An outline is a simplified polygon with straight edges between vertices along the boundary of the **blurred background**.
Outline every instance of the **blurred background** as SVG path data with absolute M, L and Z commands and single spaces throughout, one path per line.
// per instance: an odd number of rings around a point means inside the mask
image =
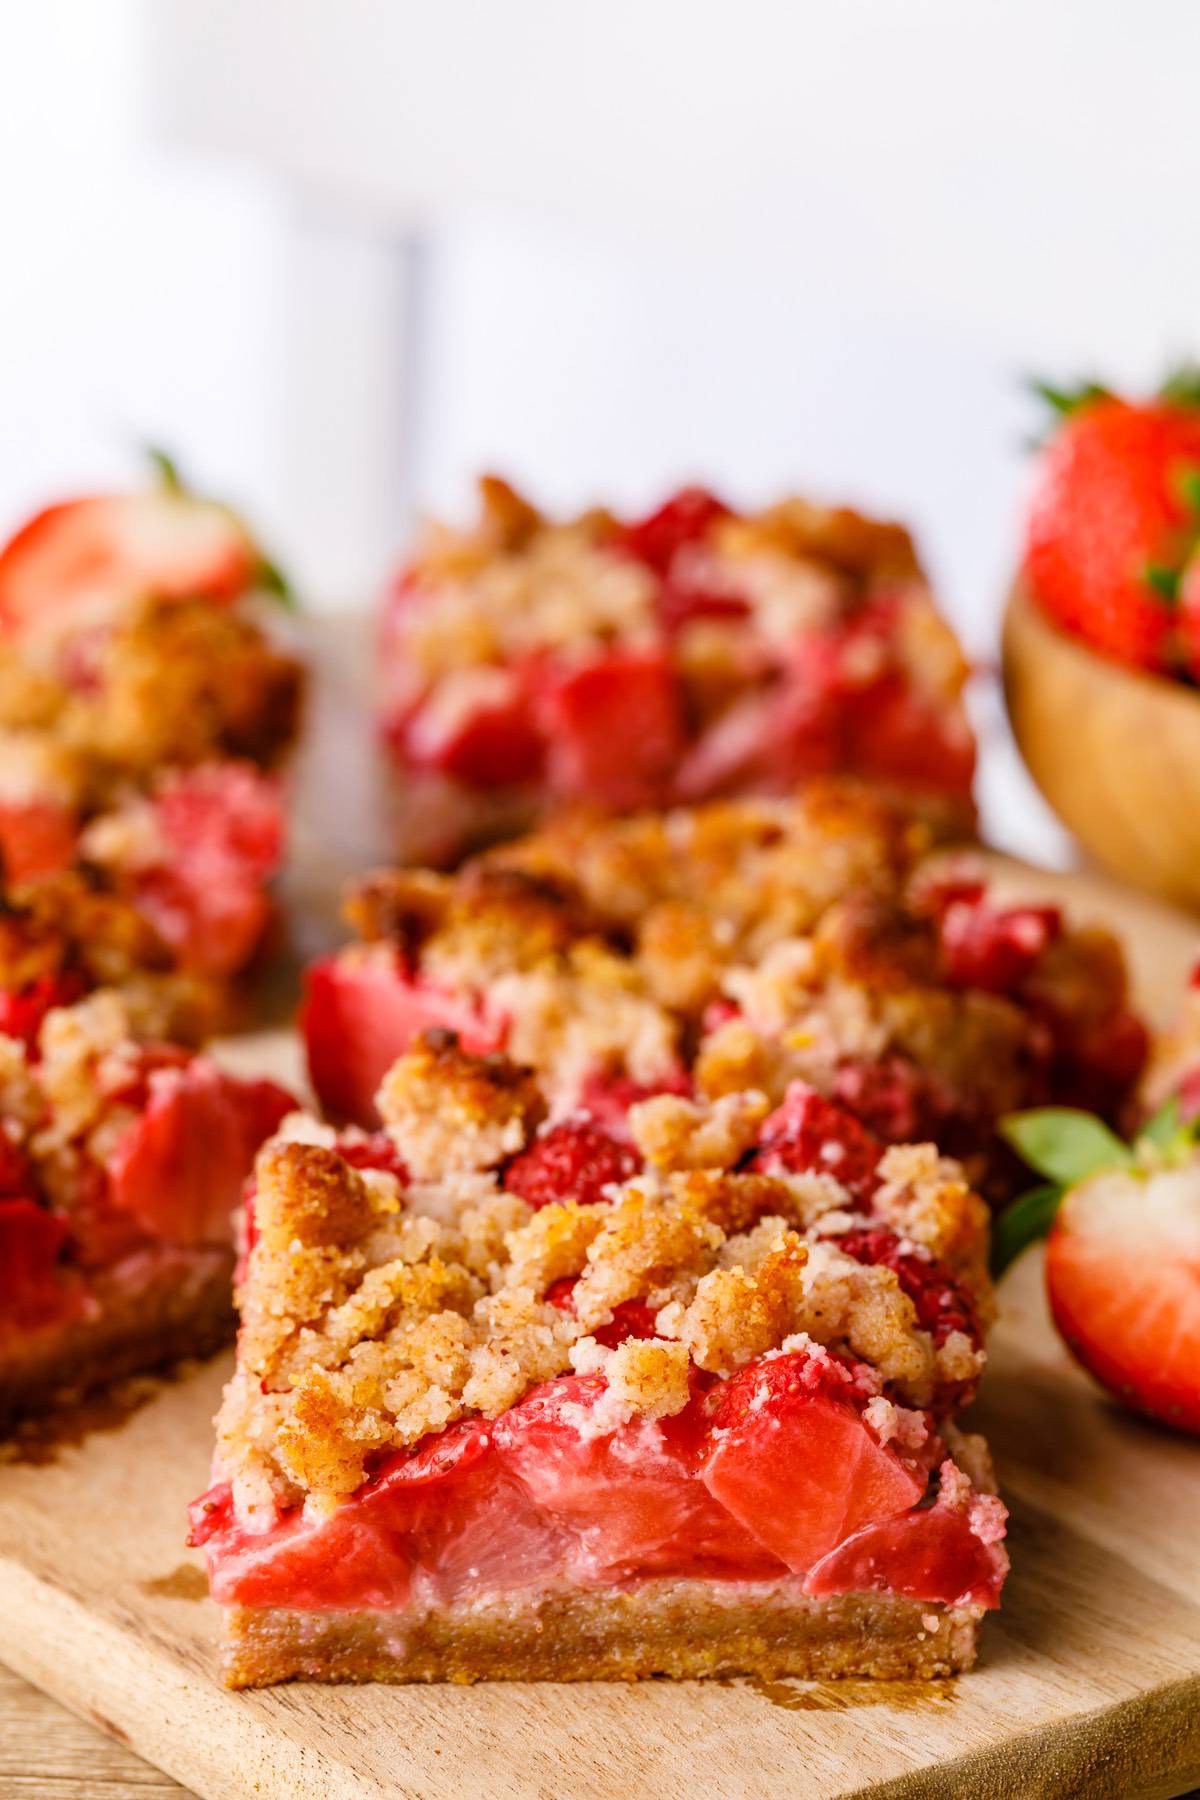
M 4 335 L 0 529 L 48 498 L 132 475 L 140 442 L 169 445 L 197 485 L 243 503 L 313 605 L 359 607 L 372 597 L 418 511 L 468 509 L 474 471 L 499 468 L 557 507 L 603 497 L 638 510 L 690 477 L 754 504 L 791 487 L 903 517 L 915 527 L 948 613 L 981 663 L 993 657 L 997 609 L 1014 561 L 1028 444 L 1040 422 L 1023 380 L 1099 371 L 1112 382 L 1151 383 L 1170 359 L 1200 349 L 1200 152 L 1193 126 L 1200 15 L 1188 0 L 842 0 L 838 3 L 508 0 L 485 8 L 462 0 L 43 0 L 6 14 L 7 95 L 0 121 L 0 168 L 8 250 L 0 307 Z M 986 739 L 982 801 L 995 837 L 1030 854 L 1056 858 L 1062 843 L 1007 753 L 986 681 L 976 700 Z

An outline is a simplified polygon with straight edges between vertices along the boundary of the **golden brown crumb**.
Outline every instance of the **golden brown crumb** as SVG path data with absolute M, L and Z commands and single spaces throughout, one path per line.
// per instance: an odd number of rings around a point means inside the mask
M 390 1069 L 378 1096 L 379 1111 L 410 1172 L 417 1178 L 489 1168 L 522 1149 L 545 1113 L 545 1104 L 530 1070 L 500 1057 L 479 1057 L 464 1052 L 451 1032 L 430 1031 Z

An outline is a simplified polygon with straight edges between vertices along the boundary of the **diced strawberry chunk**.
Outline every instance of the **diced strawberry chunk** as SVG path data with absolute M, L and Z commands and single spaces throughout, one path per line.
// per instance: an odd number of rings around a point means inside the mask
M 964 900 L 951 903 L 942 913 L 939 926 L 942 960 L 947 980 L 956 985 L 1003 993 L 1015 987 L 1027 976 L 1052 942 L 1060 936 L 1063 922 L 1060 910 L 1053 906 L 992 907 L 985 903 Z
M 0 1198 L 0 1329 L 8 1323 L 31 1328 L 57 1311 L 61 1300 L 58 1257 L 67 1237 L 66 1223 L 57 1215 L 30 1197 Z
M 830 1094 L 837 1103 L 855 1115 L 882 1143 L 901 1143 L 941 1139 L 942 1127 L 955 1109 L 952 1095 L 936 1077 L 902 1056 L 886 1056 L 878 1059 L 846 1060 L 835 1073 Z
M 845 724 L 848 739 L 846 767 L 868 778 L 896 783 L 932 792 L 970 796 L 975 770 L 975 746 L 967 721 L 956 711 L 924 699 L 898 674 L 887 674 L 859 690 L 847 704 Z
M 304 974 L 305 998 L 299 1015 L 312 1083 L 325 1111 L 336 1121 L 374 1128 L 381 1123 L 374 1099 L 385 1074 L 422 1031 L 437 1026 L 457 1033 L 465 1051 L 482 1055 L 501 1048 L 505 1033 L 503 1024 L 487 1020 L 472 1002 L 410 976 L 399 953 L 384 945 L 347 951 L 315 961 Z
M 71 1004 L 86 992 L 87 985 L 82 976 L 73 971 L 61 971 L 57 974 L 40 977 L 19 990 L 0 989 L 0 1034 L 18 1039 L 31 1051 L 35 1050 L 42 1023 L 47 1013 L 54 1008 Z
M 170 598 L 204 597 L 216 602 L 229 602 L 248 587 L 262 561 L 244 527 L 228 509 L 186 494 L 161 491 L 88 497 L 50 506 L 30 520 L 0 552 L 0 628 L 19 636 L 46 624 L 92 623 L 144 594 Z
M 144 1113 L 125 1130 L 107 1160 L 112 1203 L 156 1237 L 177 1244 L 223 1243 L 231 1238 L 231 1218 L 259 1147 L 296 1103 L 286 1091 L 269 1081 L 243 1082 L 230 1077 L 203 1058 L 195 1058 L 183 1068 L 163 1068 L 150 1077 L 150 1097 Z
M 698 1400 L 677 1417 L 660 1420 L 637 1418 L 609 1433 L 587 1435 L 588 1416 L 605 1395 L 603 1376 L 563 1377 L 538 1388 L 496 1422 L 494 1434 L 500 1460 L 517 1477 L 540 1509 L 573 1535 L 577 1545 L 575 1568 L 579 1578 L 603 1581 L 674 1572 L 758 1575 L 779 1572 L 779 1563 L 716 1502 L 697 1478 L 705 1439 L 704 1417 Z
M 75 856 L 79 828 L 78 818 L 73 808 L 58 801 L 43 799 L 20 803 L 0 802 L 0 865 L 8 882 L 21 883 L 69 868 Z
M 282 796 L 278 782 L 247 765 L 228 763 L 172 773 L 160 786 L 152 804 L 155 824 L 164 846 L 162 858 L 140 872 L 134 886 L 139 907 L 187 968 L 211 975 L 230 974 L 246 966 L 261 943 L 274 909 L 265 885 L 281 861 L 284 839 Z
M 704 538 L 716 521 L 731 515 L 728 506 L 709 491 L 699 486 L 692 486 L 679 490 L 654 512 L 641 520 L 624 526 L 615 542 L 615 547 L 647 565 L 662 577 L 668 574 L 679 550 Z
M 799 1353 L 759 1359 L 739 1371 L 717 1390 L 710 1447 L 702 1477 L 712 1496 L 794 1572 L 806 1571 L 860 1526 L 905 1512 L 920 1499 L 926 1484 L 925 1472 L 879 1442 L 865 1423 L 849 1372 L 831 1358 Z
M 408 1180 L 408 1171 L 393 1140 L 386 1132 L 378 1131 L 360 1137 L 347 1135 L 339 1136 L 335 1146 L 336 1153 L 350 1166 L 360 1170 L 372 1170 L 392 1174 L 404 1186 Z
M 545 747 L 526 686 L 518 671 L 488 667 L 452 677 L 406 720 L 401 734 L 407 760 L 416 767 L 437 769 L 468 784 L 485 788 L 519 784 L 537 779 L 543 766 Z
M 866 1525 L 826 1555 L 810 1571 L 803 1587 L 814 1598 L 853 1592 L 883 1591 L 916 1600 L 955 1606 L 977 1605 L 996 1608 L 1007 1568 L 1007 1557 L 997 1543 L 985 1542 L 972 1528 L 968 1514 L 937 1504 Z
M 557 795 L 620 808 L 652 805 L 667 792 L 686 743 L 680 688 L 668 656 L 661 650 L 611 650 L 548 683 L 541 696 L 540 716 L 548 747 L 549 785 Z
M 821 1096 L 813 1087 L 798 1081 L 790 1084 L 782 1104 L 763 1124 L 754 1166 L 768 1173 L 783 1171 L 829 1173 L 858 1199 L 868 1199 L 878 1185 L 877 1167 L 882 1150 L 878 1141 L 846 1110 Z
M 641 1167 L 641 1159 L 631 1145 L 619 1142 L 588 1117 L 570 1118 L 553 1125 L 508 1164 L 502 1185 L 536 1209 L 570 1199 L 582 1205 L 601 1201 L 606 1187 L 629 1179 Z

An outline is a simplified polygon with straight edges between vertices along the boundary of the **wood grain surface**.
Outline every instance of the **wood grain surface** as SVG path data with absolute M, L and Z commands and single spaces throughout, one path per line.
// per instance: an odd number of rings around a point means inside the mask
M 565 1800 L 792 1795 L 953 1796 L 1172 1796 L 1200 1781 L 1200 1450 L 1116 1410 L 1072 1366 L 1047 1323 L 1036 1255 L 1007 1280 L 978 1424 L 990 1434 L 1012 1516 L 1013 1573 L 1002 1612 L 987 1622 L 980 1666 L 971 1675 L 932 1687 L 727 1683 L 324 1690 L 306 1686 L 232 1696 L 216 1682 L 217 1613 L 205 1598 L 197 1559 L 182 1547 L 184 1503 L 206 1483 L 211 1418 L 228 1364 L 224 1358 L 72 1422 L 0 1468 L 0 1653 L 18 1671 L 209 1800 L 310 1795 L 346 1800 L 386 1794 L 534 1796 Z M 1108 916 L 1125 928 L 1136 956 L 1143 998 L 1159 1018 L 1169 1009 L 1199 944 L 1195 926 L 1081 877 L 1055 880 L 1079 916 Z M 77 1740 L 63 1738 L 59 1766 L 13 1772 L 7 1793 L 121 1793 L 97 1759 L 95 1790 L 70 1782 Z M 237 1046 L 241 1061 L 275 1071 L 293 1046 L 280 1034 Z M 1048 887 L 1009 867 L 1004 881 L 1027 892 Z M 172 1789 L 119 1771 L 129 1793 Z

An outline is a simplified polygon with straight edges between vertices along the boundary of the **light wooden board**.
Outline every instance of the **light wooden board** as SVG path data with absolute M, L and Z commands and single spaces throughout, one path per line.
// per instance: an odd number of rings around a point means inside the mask
M 209 1800 L 487 1795 L 589 1800 L 620 1796 L 918 1795 L 941 1796 L 1177 1796 L 1200 1779 L 1200 1447 L 1120 1414 L 1074 1370 L 1047 1324 L 1036 1256 L 1007 1281 L 979 1423 L 991 1436 L 1012 1516 L 1013 1573 L 1001 1614 L 986 1623 L 982 1661 L 973 1674 L 928 1690 L 875 1684 L 671 1684 L 324 1690 L 308 1686 L 231 1696 L 216 1681 L 217 1612 L 204 1597 L 198 1559 L 182 1547 L 184 1504 L 206 1484 L 211 1418 L 228 1365 L 224 1358 L 167 1383 L 148 1384 L 137 1406 L 86 1413 L 76 1430 L 0 1467 L 0 1655 L 17 1671 Z M 1037 880 L 1009 866 L 1000 872 L 1010 886 L 1065 894 L 1077 916 L 1109 917 L 1127 930 L 1145 1003 L 1161 1018 L 1171 1007 L 1200 943 L 1195 926 L 1090 879 Z M 295 1048 L 279 1033 L 237 1046 L 242 1065 L 278 1070 Z

